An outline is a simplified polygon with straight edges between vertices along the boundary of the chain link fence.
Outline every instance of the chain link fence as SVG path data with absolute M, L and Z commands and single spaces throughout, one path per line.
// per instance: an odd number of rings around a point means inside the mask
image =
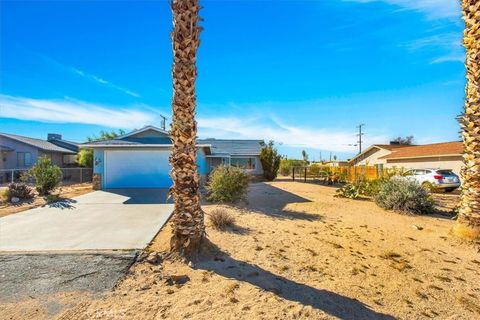
M 60 168 L 62 172 L 62 178 L 61 185 L 67 185 L 81 183 L 92 182 L 93 172 L 92 168 L 79 168 Z M 4 187 L 13 182 L 22 182 L 22 177 L 29 169 L 0 169 L 0 186 Z M 34 184 L 35 181 L 31 178 L 28 178 L 26 183 L 30 184 Z

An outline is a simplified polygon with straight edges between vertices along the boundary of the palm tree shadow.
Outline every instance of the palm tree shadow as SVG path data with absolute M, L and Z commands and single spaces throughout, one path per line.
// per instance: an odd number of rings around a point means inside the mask
M 322 215 L 305 212 L 286 210 L 287 205 L 297 203 L 309 203 L 313 201 L 264 182 L 260 182 L 258 183 L 252 183 L 249 188 L 248 199 L 247 203 L 235 205 L 238 208 L 251 210 L 280 219 L 313 221 L 322 219 Z M 265 201 L 266 198 L 269 201 Z
M 376 312 L 360 301 L 326 290 L 318 289 L 286 278 L 272 273 L 256 265 L 237 260 L 233 258 L 206 239 L 206 242 L 202 248 L 201 259 L 195 263 L 195 268 L 213 272 L 224 277 L 251 284 L 263 290 L 271 292 L 284 299 L 291 301 L 295 301 L 313 308 L 340 319 L 396 319 L 388 314 Z

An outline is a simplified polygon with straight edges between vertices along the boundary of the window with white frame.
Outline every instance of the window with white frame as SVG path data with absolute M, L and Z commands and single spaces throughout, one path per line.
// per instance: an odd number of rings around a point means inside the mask
M 244 158 L 231 158 L 231 166 L 234 166 L 243 169 L 255 169 L 256 159 L 257 158 L 251 157 L 246 157 Z
M 31 153 L 29 152 L 17 152 L 17 167 L 27 167 L 31 165 Z

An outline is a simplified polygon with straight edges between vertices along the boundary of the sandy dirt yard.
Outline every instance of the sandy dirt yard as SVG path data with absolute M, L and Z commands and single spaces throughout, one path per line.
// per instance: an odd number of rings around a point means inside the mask
M 0 203 L 0 217 L 6 216 L 12 214 L 27 210 L 45 205 L 47 203 L 43 197 L 39 197 L 35 192 L 35 196 L 33 199 L 26 201 L 22 201 L 18 204 L 4 203 Z M 75 184 L 63 186 L 59 187 L 53 194 L 58 195 L 60 198 L 67 199 L 85 194 L 91 192 L 92 192 L 92 183 L 83 183 L 81 184 Z M 1 191 L 6 188 L 2 188 Z
M 335 198 L 335 188 L 305 183 L 283 181 L 270 183 L 257 183 L 251 185 L 247 204 L 237 207 L 223 206 L 236 217 L 236 226 L 223 233 L 207 227 L 209 242 L 204 247 L 200 258 L 189 266 L 169 258 L 153 264 L 144 260 L 134 265 L 113 291 L 96 298 L 69 292 L 45 298 L 59 306 L 55 315 L 59 319 L 332 319 L 480 319 L 480 256 L 478 245 L 461 243 L 448 235 L 453 221 L 445 217 L 408 216 L 380 209 L 373 202 Z M 54 317 L 38 299 L 28 299 L 0 306 L 0 313 L 7 319 Z M 159 233 L 149 250 L 161 253 L 168 249 L 169 227 Z M 207 214 L 220 206 L 204 205 Z

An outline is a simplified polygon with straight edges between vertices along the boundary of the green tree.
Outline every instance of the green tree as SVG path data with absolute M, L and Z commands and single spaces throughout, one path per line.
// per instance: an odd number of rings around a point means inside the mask
M 93 166 L 93 149 L 83 148 L 78 152 L 76 159 L 77 164 L 83 167 L 92 168 Z M 100 131 L 100 133 L 97 137 L 96 135 L 87 137 L 87 141 L 90 142 L 98 141 L 109 140 L 113 139 L 121 135 L 125 134 L 124 130 L 121 129 L 117 131 Z
M 269 181 L 273 181 L 277 176 L 280 165 L 281 157 L 278 153 L 277 149 L 274 146 L 274 142 L 270 140 L 268 144 L 262 143 L 263 147 L 260 154 L 260 158 L 262 165 L 264 173 L 263 174 L 264 178 Z
M 309 164 L 308 163 L 308 155 L 306 151 L 304 150 L 302 150 L 302 157 L 305 165 Z
M 411 136 L 401 137 L 400 136 L 396 138 L 392 140 L 392 141 L 397 143 L 401 145 L 412 145 L 414 141 L 414 136 Z
M 43 156 L 38 159 L 36 164 L 28 171 L 28 175 L 34 178 L 36 187 L 36 189 L 40 195 L 46 195 L 50 194 L 53 190 L 57 188 L 61 181 L 62 176 L 62 172 L 60 168 L 52 163 L 49 157 Z

